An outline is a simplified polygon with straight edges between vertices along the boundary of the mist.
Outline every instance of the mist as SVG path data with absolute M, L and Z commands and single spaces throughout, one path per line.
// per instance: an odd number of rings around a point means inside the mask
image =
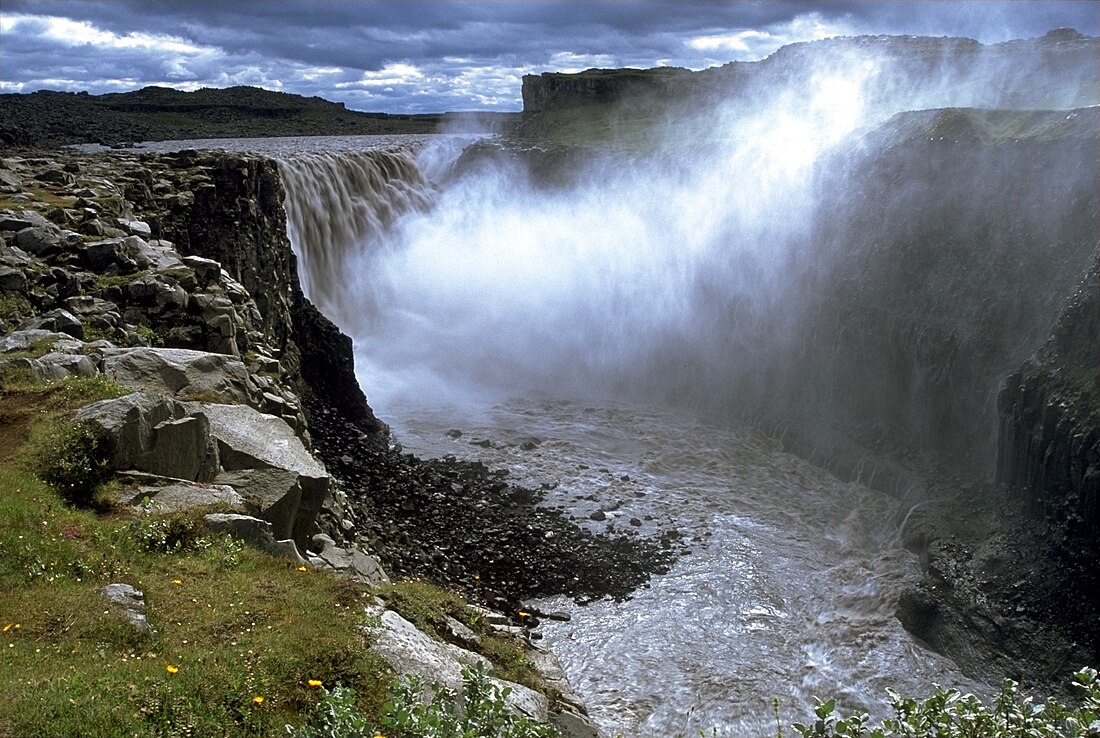
M 448 137 L 414 150 L 298 160 L 285 166 L 311 200 L 288 201 L 292 238 L 300 252 L 307 294 L 355 340 L 361 384 L 384 417 L 425 409 L 474 414 L 510 396 L 527 394 L 665 405 L 722 418 L 766 419 L 870 429 L 942 457 L 959 442 L 969 444 L 960 465 L 981 471 L 993 431 L 994 396 L 998 380 L 1040 343 L 1079 270 L 1074 249 L 1085 243 L 1097 190 L 1078 146 L 1010 147 L 982 116 L 904 115 L 907 111 L 944 108 L 1075 107 L 1100 97 L 1086 68 L 1061 86 L 1035 83 L 1050 69 L 1019 70 L 1005 48 L 930 39 L 917 53 L 859 39 L 791 47 L 760 63 L 749 80 L 735 68 L 707 104 L 669 102 L 662 110 L 669 123 L 644 153 L 582 150 L 544 177 L 552 150 L 483 147 L 472 156 L 466 138 Z M 950 410 L 964 392 L 972 394 L 957 413 Z M 981 336 L 993 319 L 994 337 Z

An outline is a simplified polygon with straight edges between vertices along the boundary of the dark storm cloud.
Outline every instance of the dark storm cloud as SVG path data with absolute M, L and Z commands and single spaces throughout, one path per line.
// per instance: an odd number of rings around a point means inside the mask
M 634 66 L 675 65 L 700 68 L 736 59 L 756 59 L 792 41 L 855 33 L 912 33 L 971 36 L 987 42 L 1038 35 L 1053 27 L 1069 25 L 1097 34 L 1098 6 L 1095 2 L 657 2 L 446 2 L 427 0 L 392 2 L 344 2 L 164 0 L 6 0 L 0 12 L 0 86 L 5 91 L 56 89 L 124 90 L 154 84 L 190 87 L 251 84 L 345 101 L 353 108 L 396 111 L 484 108 L 517 110 L 521 74 L 556 69 L 575 70 L 593 66 Z

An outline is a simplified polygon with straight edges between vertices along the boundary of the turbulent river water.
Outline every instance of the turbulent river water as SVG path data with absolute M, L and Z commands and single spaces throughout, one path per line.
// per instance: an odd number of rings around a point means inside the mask
M 898 545 L 908 508 L 882 493 L 845 481 L 783 449 L 778 442 L 750 426 L 704 421 L 694 409 L 647 402 L 642 393 L 608 393 L 581 380 L 565 383 L 547 369 L 529 388 L 470 370 L 511 326 L 520 334 L 536 318 L 515 295 L 460 283 L 470 268 L 439 233 L 410 242 L 407 234 L 436 218 L 437 177 L 468 140 L 462 137 L 394 139 L 390 137 L 220 142 L 216 145 L 270 154 L 280 160 L 287 192 L 288 227 L 310 297 L 355 339 L 360 380 L 375 409 L 407 450 L 426 456 L 454 455 L 509 469 L 518 483 L 548 489 L 546 504 L 561 506 L 594 530 L 633 531 L 642 536 L 676 529 L 688 549 L 671 570 L 624 602 L 602 601 L 581 605 L 560 597 L 534 604 L 541 610 L 569 613 L 568 622 L 545 621 L 540 630 L 603 731 L 642 738 L 712 730 L 719 736 L 774 735 L 773 699 L 778 698 L 782 723 L 807 719 L 813 696 L 837 696 L 841 708 L 887 713 L 886 686 L 920 696 L 936 683 L 984 693 L 988 688 L 965 679 L 951 661 L 917 644 L 894 616 L 899 593 L 919 578 L 918 559 Z M 426 306 L 414 302 L 432 291 L 400 281 L 412 264 L 464 293 L 462 303 Z M 500 316 L 480 344 L 470 340 L 463 327 L 473 311 Z M 523 295 L 539 292 L 553 276 L 537 271 L 516 277 Z M 572 314 L 544 323 L 561 334 L 579 330 Z M 524 367 L 522 359 L 495 348 L 509 375 Z M 628 316 L 619 318 L 619 331 L 639 330 Z M 594 315 L 609 309 L 598 300 L 588 307 Z M 630 338 L 597 334 L 604 344 Z M 545 355 L 533 344 L 519 354 Z M 515 225 L 507 235 L 522 239 L 523 229 Z M 483 266 L 476 245 L 468 258 Z M 174 142 L 176 149 L 209 142 Z M 462 224 L 449 224 L 448 233 L 462 233 Z M 361 256 L 372 248 L 387 257 Z M 392 245 L 398 231 L 407 242 Z

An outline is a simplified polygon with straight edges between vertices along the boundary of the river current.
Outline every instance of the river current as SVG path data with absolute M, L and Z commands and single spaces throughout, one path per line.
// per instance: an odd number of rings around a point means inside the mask
M 409 357 L 410 333 L 424 354 L 432 352 L 437 332 L 461 322 L 439 320 L 417 340 L 418 326 L 429 319 L 401 300 L 389 315 L 372 314 L 372 283 L 386 279 L 393 263 L 349 260 L 334 252 L 377 248 L 395 230 L 412 228 L 433 203 L 433 170 L 461 149 L 463 138 L 448 139 L 433 155 L 427 136 L 198 141 L 151 145 L 156 150 L 215 147 L 262 153 L 280 160 L 287 192 L 288 227 L 309 296 L 355 340 L 359 378 L 374 408 L 406 450 L 425 456 L 453 455 L 508 469 L 517 483 L 547 490 L 545 504 L 563 507 L 589 528 L 650 536 L 675 529 L 687 549 L 671 570 L 624 602 L 602 601 L 581 605 L 561 597 L 533 603 L 540 610 L 568 613 L 569 621 L 544 620 L 538 632 L 557 656 L 603 732 L 639 738 L 703 732 L 730 737 L 775 735 L 773 700 L 778 700 L 782 725 L 809 718 L 814 697 L 837 697 L 840 708 L 888 715 L 887 686 L 910 695 L 927 695 L 935 683 L 985 694 L 989 687 L 966 680 L 951 660 L 927 650 L 903 629 L 894 614 L 900 593 L 919 579 L 919 561 L 898 544 L 908 510 L 895 499 L 858 484 L 846 482 L 784 449 L 776 440 L 749 426 L 704 421 L 691 411 L 570 388 L 555 392 L 553 382 L 523 392 L 507 386 L 481 393 L 485 382 L 446 368 L 464 365 L 462 357 L 447 355 L 419 368 Z M 432 244 L 416 246 L 421 268 L 431 270 Z M 451 264 L 453 244 L 439 241 L 441 264 Z

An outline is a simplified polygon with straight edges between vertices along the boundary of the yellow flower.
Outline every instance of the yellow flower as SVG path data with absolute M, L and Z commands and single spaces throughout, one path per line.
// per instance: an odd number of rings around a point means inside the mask
M 2 631 L 6 633 L 13 630 L 18 630 L 21 626 L 17 623 L 12 623 L 4 625 Z
M 181 579 L 173 579 L 171 583 L 174 585 L 182 585 L 182 583 L 183 583 Z
M 308 570 L 307 566 L 303 565 L 302 565 L 298 567 L 298 571 L 300 571 L 304 572 Z
M 311 679 L 307 681 L 310 687 L 318 687 L 322 686 L 323 682 L 321 680 Z
M 263 696 L 257 695 L 253 697 L 253 702 L 258 705 L 263 703 L 265 699 Z
M 179 672 L 179 668 L 176 666 L 171 664 L 167 664 L 166 669 L 167 673 L 171 674 L 175 674 Z
M 531 615 L 527 612 L 523 611 L 518 611 L 518 616 L 521 618 L 526 618 L 530 616 Z

